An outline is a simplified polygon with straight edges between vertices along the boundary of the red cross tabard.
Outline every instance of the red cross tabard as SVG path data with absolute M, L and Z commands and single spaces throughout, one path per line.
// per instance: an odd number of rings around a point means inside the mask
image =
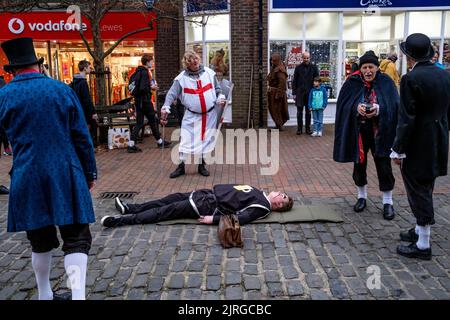
M 191 94 L 198 94 L 201 106 L 202 114 L 202 126 L 201 139 L 203 142 L 205 133 L 206 127 L 206 121 L 207 111 L 204 93 L 205 92 L 213 88 L 211 83 L 207 84 L 204 88 L 202 85 L 201 80 L 197 80 L 197 89 L 184 88 L 184 93 Z

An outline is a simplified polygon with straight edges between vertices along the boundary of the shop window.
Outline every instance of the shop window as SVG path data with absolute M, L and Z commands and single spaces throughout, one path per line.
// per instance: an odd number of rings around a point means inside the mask
M 201 23 L 202 19 L 201 17 L 190 17 L 188 22 L 186 24 L 186 42 L 202 41 L 202 27 Z
M 450 37 L 450 11 L 448 11 L 446 12 L 445 29 L 445 37 Z
M 207 47 L 208 66 L 212 69 L 217 73 L 219 77 L 222 76 L 227 79 L 229 79 L 229 44 L 226 42 L 222 43 L 207 43 L 206 49 Z
M 303 13 L 269 13 L 269 39 L 286 39 L 299 40 L 302 36 Z
M 346 40 L 352 40 L 357 41 L 361 40 L 361 17 L 359 16 L 344 16 L 343 21 L 343 39 Z
M 450 39 L 446 39 L 444 42 L 444 46 L 442 59 L 442 63 L 447 71 L 450 71 Z
M 362 40 L 372 40 L 370 41 L 379 40 L 385 40 L 390 39 L 391 16 L 363 16 L 362 19 Z
M 322 13 L 305 13 L 306 27 L 306 39 L 316 39 L 339 38 L 339 13 L 329 13 L 326 12 Z
M 329 98 L 337 98 L 335 97 L 337 90 L 337 69 L 338 45 L 338 41 L 306 41 L 306 50 L 310 52 L 311 57 L 311 61 L 316 64 L 319 70 L 319 76 L 321 77 L 322 83 L 327 89 L 328 91 Z
M 200 63 L 203 64 L 203 45 L 200 43 L 197 43 L 193 44 L 187 44 L 187 50 L 190 50 L 195 52 L 200 58 Z
M 205 29 L 206 33 L 206 41 L 215 40 L 229 40 L 229 35 L 230 25 L 229 21 L 230 17 L 228 14 L 209 16 L 206 25 Z
M 409 17 L 409 34 L 418 33 L 423 33 L 431 37 L 440 37 L 441 31 L 441 21 L 442 15 L 441 11 L 423 11 L 419 12 L 410 12 Z
M 395 14 L 395 38 L 398 39 L 403 39 L 404 37 L 405 16 L 405 13 Z
M 288 99 L 293 99 L 292 90 L 292 82 L 294 71 L 296 66 L 301 63 L 302 46 L 302 42 L 298 41 L 270 41 L 270 56 L 274 53 L 279 53 L 286 66 L 287 71 L 288 75 L 288 81 L 287 85 L 288 89 Z

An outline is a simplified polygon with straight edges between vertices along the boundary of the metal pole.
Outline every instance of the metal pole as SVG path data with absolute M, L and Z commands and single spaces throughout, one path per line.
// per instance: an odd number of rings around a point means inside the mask
M 259 86 L 259 128 L 263 128 L 263 59 L 263 5 L 263 1 L 259 0 L 259 7 L 258 40 L 258 52 Z

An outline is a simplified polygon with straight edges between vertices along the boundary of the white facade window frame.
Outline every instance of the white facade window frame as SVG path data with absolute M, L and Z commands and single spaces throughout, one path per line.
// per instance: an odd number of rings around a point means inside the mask
M 361 12 L 364 8 L 351 8 L 343 10 L 336 8 L 321 8 L 319 11 L 317 8 L 309 9 L 274 9 L 272 0 L 270 2 L 268 13 L 289 13 L 298 12 L 303 13 L 302 29 L 299 33 L 299 39 L 292 38 L 288 39 L 284 38 L 270 38 L 270 31 L 267 45 L 268 51 L 267 56 L 268 62 L 270 59 L 270 43 L 273 41 L 295 41 L 302 42 L 302 47 L 305 51 L 307 41 L 339 41 L 338 48 L 345 49 L 343 47 L 346 42 L 354 42 L 358 43 L 371 42 L 387 42 L 391 43 L 392 40 L 399 41 L 405 41 L 409 33 L 409 13 L 412 11 L 441 11 L 442 16 L 441 21 L 440 37 L 430 37 L 431 40 L 440 40 L 439 53 L 439 62 L 442 63 L 443 55 L 444 43 L 446 39 L 445 35 L 446 23 L 446 11 L 450 10 L 450 7 L 428 7 L 380 8 L 381 12 L 386 11 L 392 12 L 405 13 L 403 39 L 398 39 L 392 38 L 388 39 L 348 41 L 343 39 L 344 15 L 347 12 Z M 312 12 L 339 12 L 338 25 L 339 30 L 338 37 L 310 38 L 306 38 L 306 13 Z M 337 89 L 336 96 L 338 96 L 343 83 L 342 81 L 344 57 L 344 50 L 339 50 L 337 62 Z M 406 56 L 403 54 L 402 75 L 407 73 L 407 67 Z M 268 23 L 268 30 L 270 30 L 271 19 L 269 14 Z M 270 72 L 270 64 L 268 64 L 268 72 Z M 331 102 L 337 99 L 330 99 Z

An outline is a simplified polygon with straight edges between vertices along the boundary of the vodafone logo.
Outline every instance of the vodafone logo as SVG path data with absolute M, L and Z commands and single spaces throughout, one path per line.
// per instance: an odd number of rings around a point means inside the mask
M 19 34 L 23 32 L 25 27 L 25 26 L 22 20 L 17 18 L 13 18 L 9 21 L 8 26 L 9 30 L 13 33 L 15 34 Z M 16 28 L 15 26 L 16 24 Z

